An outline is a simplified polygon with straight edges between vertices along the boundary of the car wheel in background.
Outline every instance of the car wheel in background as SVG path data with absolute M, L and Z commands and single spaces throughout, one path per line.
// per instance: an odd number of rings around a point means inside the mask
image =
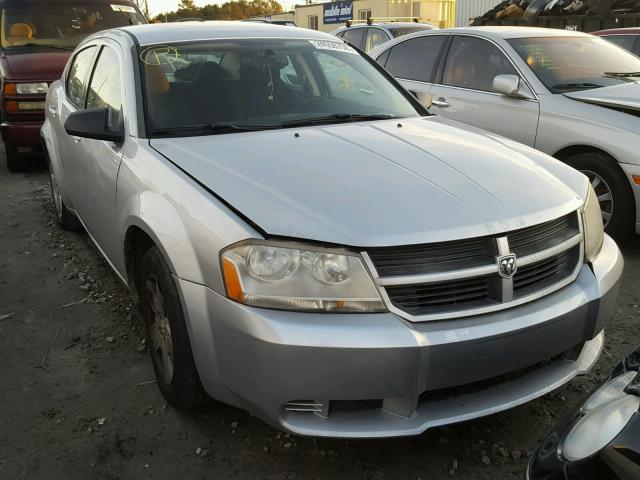
M 50 184 L 52 197 L 57 223 L 63 229 L 72 231 L 77 230 L 81 230 L 83 227 L 76 215 L 69 211 L 65 205 L 62 196 L 55 172 L 50 162 L 47 162 L 48 164 Z
M 26 162 L 24 157 L 19 154 L 15 148 L 5 144 L 6 157 L 7 165 L 9 171 L 14 173 L 26 171 L 28 167 L 28 163 Z
M 158 385 L 165 399 L 174 407 L 181 410 L 194 408 L 201 404 L 205 397 L 195 365 L 178 291 L 171 272 L 157 247 L 151 247 L 141 258 L 137 275 L 137 286 L 142 314 L 145 322 L 148 344 Z
M 635 216 L 635 204 L 632 191 L 626 179 L 618 166 L 612 159 L 601 153 L 590 152 L 576 155 L 567 159 L 566 163 L 585 174 L 589 179 L 599 199 L 603 217 L 603 223 L 607 233 L 618 239 L 626 238 L 631 235 Z

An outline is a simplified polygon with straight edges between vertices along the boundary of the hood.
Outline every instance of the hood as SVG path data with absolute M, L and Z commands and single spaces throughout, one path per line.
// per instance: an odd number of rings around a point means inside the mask
M 564 95 L 570 98 L 588 103 L 609 107 L 635 110 L 640 112 L 640 82 L 629 83 L 574 92 L 566 93 Z
M 60 78 L 67 62 L 72 52 L 60 51 L 48 51 L 46 52 L 20 54 L 12 54 L 4 57 L 11 73 L 10 80 L 41 81 L 54 81 Z
M 521 228 L 556 218 L 578 208 L 586 191 L 586 179 L 580 178 L 585 187 L 581 194 L 572 190 L 558 177 L 527 156 L 485 135 L 441 124 L 435 117 L 360 123 L 199 137 L 150 140 L 152 147 L 199 181 L 270 235 L 291 237 L 358 247 L 405 245 L 475 237 Z M 574 182 L 579 173 L 567 167 L 559 171 Z

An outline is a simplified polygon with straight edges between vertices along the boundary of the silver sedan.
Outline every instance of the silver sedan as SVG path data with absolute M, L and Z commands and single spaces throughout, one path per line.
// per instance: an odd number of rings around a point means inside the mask
M 499 134 L 540 150 L 582 171 L 590 178 L 601 204 L 603 219 L 608 232 L 620 238 L 640 230 L 640 58 L 602 39 L 583 33 L 540 28 L 496 27 L 479 27 L 422 32 L 393 40 L 369 53 L 407 88 L 417 93 L 431 95 L 433 102 L 432 111 L 442 116 Z
M 605 325 L 614 306 L 624 260 L 614 242 L 604 233 L 596 195 L 584 175 L 541 153 L 506 139 L 459 129 L 430 114 L 374 62 L 333 36 L 302 29 L 237 22 L 137 26 L 103 32 L 85 40 L 72 55 L 63 77 L 48 92 L 43 132 L 58 223 L 64 228 L 84 227 L 115 271 L 140 302 L 159 388 L 175 408 L 193 408 L 206 394 L 245 409 L 276 426 L 299 434 L 351 437 L 415 435 L 431 427 L 489 414 L 529 401 L 592 369 L 603 347 Z

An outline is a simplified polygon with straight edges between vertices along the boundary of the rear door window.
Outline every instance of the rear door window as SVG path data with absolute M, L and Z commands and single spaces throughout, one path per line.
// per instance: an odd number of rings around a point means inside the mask
M 438 35 L 427 36 L 409 39 L 396 45 L 392 48 L 386 63 L 386 68 L 396 77 L 404 79 L 431 83 L 435 74 L 438 58 L 447 38 L 446 36 Z
M 343 39 L 351 43 L 361 49 L 363 49 L 364 45 L 364 39 L 367 29 L 365 28 L 354 28 L 356 29 L 351 29 L 344 32 Z
M 95 46 L 91 46 L 77 53 L 73 60 L 67 76 L 66 90 L 68 99 L 72 103 L 78 108 L 83 108 L 85 89 L 89 72 L 93 64 L 96 48 Z
M 369 52 L 369 51 L 382 44 L 389 40 L 388 34 L 384 31 L 378 28 L 370 28 L 368 34 L 366 43 L 366 47 L 365 51 Z

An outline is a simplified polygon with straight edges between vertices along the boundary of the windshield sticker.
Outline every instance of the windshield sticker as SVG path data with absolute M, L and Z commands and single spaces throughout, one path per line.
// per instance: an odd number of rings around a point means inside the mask
M 176 48 L 168 46 L 153 46 L 142 51 L 140 58 L 143 63 L 147 65 L 168 65 L 172 66 L 178 59 L 180 55 Z
M 357 54 L 355 50 L 345 43 L 337 41 L 311 40 L 308 41 L 317 49 L 324 50 L 328 50 L 339 51 L 348 53 Z
M 111 4 L 111 7 L 113 11 L 120 12 L 132 13 L 136 13 L 136 9 L 132 6 L 122 5 Z

